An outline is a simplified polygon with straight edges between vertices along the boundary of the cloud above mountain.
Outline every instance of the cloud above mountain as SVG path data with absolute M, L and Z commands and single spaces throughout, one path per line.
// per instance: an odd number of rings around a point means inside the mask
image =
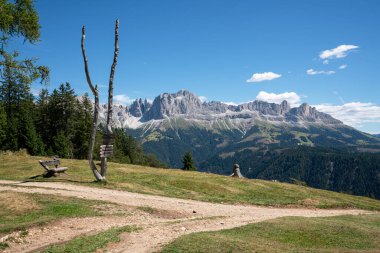
M 114 100 L 115 104 L 119 104 L 126 105 L 130 104 L 135 100 L 131 98 L 125 94 L 114 95 Z
M 335 74 L 336 72 L 331 70 L 329 71 L 322 70 L 318 71 L 317 71 L 313 69 L 310 69 L 305 72 L 309 75 L 317 75 L 321 74 L 328 75 Z
M 248 83 L 252 83 L 257 82 L 267 81 L 279 78 L 281 75 L 276 73 L 270 72 L 264 72 L 262 73 L 257 73 L 253 74 L 251 78 L 247 80 Z
M 356 127 L 360 127 L 367 123 L 380 123 L 380 106 L 373 103 L 355 102 L 348 102 L 341 105 L 323 104 L 319 104 L 313 105 L 317 110 L 328 114 L 350 126 Z M 260 91 L 256 97 L 257 100 L 280 104 L 283 100 L 287 100 L 292 107 L 300 105 L 302 97 L 298 94 L 294 92 L 277 93 L 269 93 L 264 91 Z
M 347 56 L 347 55 L 351 50 L 359 48 L 358 46 L 354 45 L 341 45 L 337 47 L 332 49 L 322 51 L 319 56 L 322 60 L 328 59 L 343 58 Z
M 209 99 L 207 97 L 203 96 L 198 96 L 198 98 L 199 98 L 201 102 L 205 102 Z
M 373 103 L 353 102 L 349 102 L 351 103 L 346 103 L 342 105 L 338 105 L 324 104 L 314 105 L 316 109 L 322 112 L 329 114 L 338 119 L 342 121 L 346 124 L 355 127 L 359 127 L 366 123 L 380 123 L 380 106 Z
M 287 100 L 288 103 L 292 106 L 297 106 L 300 104 L 301 100 L 301 96 L 294 92 L 288 92 L 276 94 L 274 93 L 269 93 L 264 91 L 260 91 L 256 97 L 256 100 L 259 100 L 267 102 L 280 104 L 283 100 Z

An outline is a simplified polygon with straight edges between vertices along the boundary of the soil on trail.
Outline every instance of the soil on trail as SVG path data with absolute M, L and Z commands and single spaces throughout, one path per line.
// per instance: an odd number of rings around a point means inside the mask
M 107 252 L 156 252 L 165 244 L 170 242 L 182 235 L 195 232 L 206 231 L 212 231 L 236 227 L 252 223 L 284 216 L 292 216 L 313 217 L 343 215 L 350 214 L 354 215 L 372 212 L 354 209 L 348 210 L 288 208 L 281 208 L 224 204 L 220 204 L 150 195 L 107 189 L 88 187 L 56 182 L 29 182 L 25 183 L 13 181 L 0 181 L 0 191 L 6 191 L 57 195 L 95 200 L 100 200 L 118 204 L 129 210 L 129 214 L 124 216 L 94 217 L 65 219 L 43 227 L 36 227 L 28 229 L 29 234 L 18 241 L 12 242 L 5 252 L 28 252 L 37 250 L 52 244 L 61 243 L 72 239 L 77 236 L 85 234 L 93 234 L 117 226 L 134 225 L 142 229 L 135 232 L 123 234 L 121 242 L 109 245 Z M 140 211 L 148 207 L 154 212 L 149 212 Z M 17 237 L 17 232 L 7 236 Z

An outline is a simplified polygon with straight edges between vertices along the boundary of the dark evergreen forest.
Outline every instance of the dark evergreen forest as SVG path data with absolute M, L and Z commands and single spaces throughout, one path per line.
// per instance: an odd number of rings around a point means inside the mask
M 45 155 L 49 156 L 54 155 L 64 158 L 86 159 L 87 155 L 93 117 L 93 105 L 87 94 L 78 98 L 69 83 L 62 84 L 50 94 L 47 89 L 43 89 L 35 100 L 27 85 L 21 90 L 17 83 L 9 82 L 3 82 L 0 91 L 0 145 L 2 150 L 7 150 L 16 151 L 20 149 L 26 149 L 30 155 Z M 115 152 L 110 161 L 153 166 L 164 166 L 154 156 L 145 154 L 139 143 L 125 131 L 120 129 L 115 129 Z M 101 145 L 103 131 L 103 126 L 99 124 L 97 136 L 97 147 Z M 94 149 L 94 157 L 98 158 L 98 149 Z
M 223 158 L 216 156 L 201 165 L 200 170 L 226 175 L 231 174 L 232 166 L 236 163 L 240 164 L 240 168 L 243 175 L 249 178 L 256 178 L 308 185 L 308 186 L 352 194 L 366 196 L 380 199 L 380 154 L 361 152 L 339 149 L 300 146 L 296 148 L 263 149 L 255 152 L 248 150 L 237 152 L 234 156 Z

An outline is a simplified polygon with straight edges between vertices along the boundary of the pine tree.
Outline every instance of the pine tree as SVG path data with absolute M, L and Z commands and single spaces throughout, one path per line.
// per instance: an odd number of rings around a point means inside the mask
M 29 154 L 34 155 L 40 155 L 44 154 L 44 145 L 40 136 L 37 132 L 35 124 L 35 118 L 36 114 L 35 105 L 32 98 L 29 99 L 22 102 L 20 108 L 20 119 L 19 138 L 18 142 L 19 142 L 20 147 L 26 148 Z
M 54 89 L 52 93 L 48 98 L 47 110 L 45 120 L 45 126 L 48 130 L 48 134 L 44 140 L 45 143 L 48 143 L 48 149 L 55 155 L 70 158 L 74 156 L 74 151 L 73 140 L 75 136 L 76 127 L 75 123 L 81 120 L 81 118 L 77 118 L 78 114 L 76 112 L 79 108 L 75 93 L 68 82 L 60 85 L 58 89 Z M 62 144 L 58 142 L 62 140 Z
M 11 1 L 1 0 L 0 3 L 0 107 L 2 107 L 6 115 L 6 124 L 2 124 L 2 128 L 6 125 L 7 138 L 1 148 L 4 149 L 17 150 L 21 148 L 28 148 L 29 152 L 38 153 L 39 147 L 35 147 L 38 143 L 39 138 L 34 125 L 34 109 L 32 104 L 33 98 L 30 89 L 31 82 L 41 78 L 41 82 L 48 82 L 49 71 L 46 67 L 36 65 L 37 58 L 23 59 L 19 60 L 19 52 L 15 51 L 7 51 L 9 42 L 12 37 L 21 37 L 33 44 L 40 38 L 38 16 L 34 8 L 32 0 L 23 0 Z
M 77 100 L 75 108 L 74 123 L 73 123 L 75 131 L 72 139 L 74 151 L 74 157 L 78 159 L 83 159 L 87 158 L 89 141 L 90 140 L 90 136 L 92 125 L 92 104 L 87 93 L 81 98 L 81 101 Z
M 50 138 L 49 138 L 51 131 L 50 124 L 51 126 L 49 115 L 49 104 L 48 106 L 49 100 L 49 93 L 47 89 L 42 89 L 40 92 L 36 102 L 36 128 L 44 144 L 45 148 L 51 146 L 51 143 L 49 142 Z
M 191 152 L 186 152 L 183 157 L 183 170 L 189 170 L 193 171 L 197 170 L 195 166 L 194 165 L 194 164 Z
M 4 147 L 5 146 L 5 142 L 7 137 L 7 128 L 8 130 L 7 124 L 7 120 L 5 111 L 3 107 L 0 103 L 0 147 Z

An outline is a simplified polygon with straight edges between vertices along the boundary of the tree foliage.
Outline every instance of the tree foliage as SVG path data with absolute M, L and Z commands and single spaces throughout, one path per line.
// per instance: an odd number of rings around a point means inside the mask
M 47 67 L 36 65 L 37 58 L 21 59 L 18 51 L 7 51 L 8 45 L 12 37 L 21 37 L 33 44 L 38 41 L 40 35 L 39 30 L 38 16 L 31 0 L 17 0 L 13 2 L 0 0 L 0 31 L 1 35 L 0 46 L 0 107 L 2 111 L 0 120 L 1 120 L 0 133 L 6 131 L 6 137 L 0 136 L 3 149 L 17 150 L 21 148 L 28 148 L 31 154 L 41 153 L 41 140 L 36 131 L 35 124 L 35 113 L 33 101 L 33 96 L 30 91 L 30 87 L 33 81 L 39 79 L 43 82 L 48 82 L 49 71 Z
M 114 155 L 111 159 L 116 162 L 136 164 L 154 167 L 166 167 L 158 160 L 153 155 L 145 154 L 140 144 L 136 140 L 135 138 L 130 135 L 123 129 L 114 129 L 115 139 L 115 151 Z
M 191 152 L 186 152 L 183 157 L 183 161 L 182 159 L 183 165 L 183 170 L 188 170 L 195 171 L 196 169 Z
M 0 0 L 0 30 L 4 37 L 11 36 L 9 37 L 20 36 L 32 43 L 37 42 L 40 36 L 40 31 L 39 18 L 38 14 L 35 9 L 32 0 L 17 0 L 13 2 L 5 0 Z

